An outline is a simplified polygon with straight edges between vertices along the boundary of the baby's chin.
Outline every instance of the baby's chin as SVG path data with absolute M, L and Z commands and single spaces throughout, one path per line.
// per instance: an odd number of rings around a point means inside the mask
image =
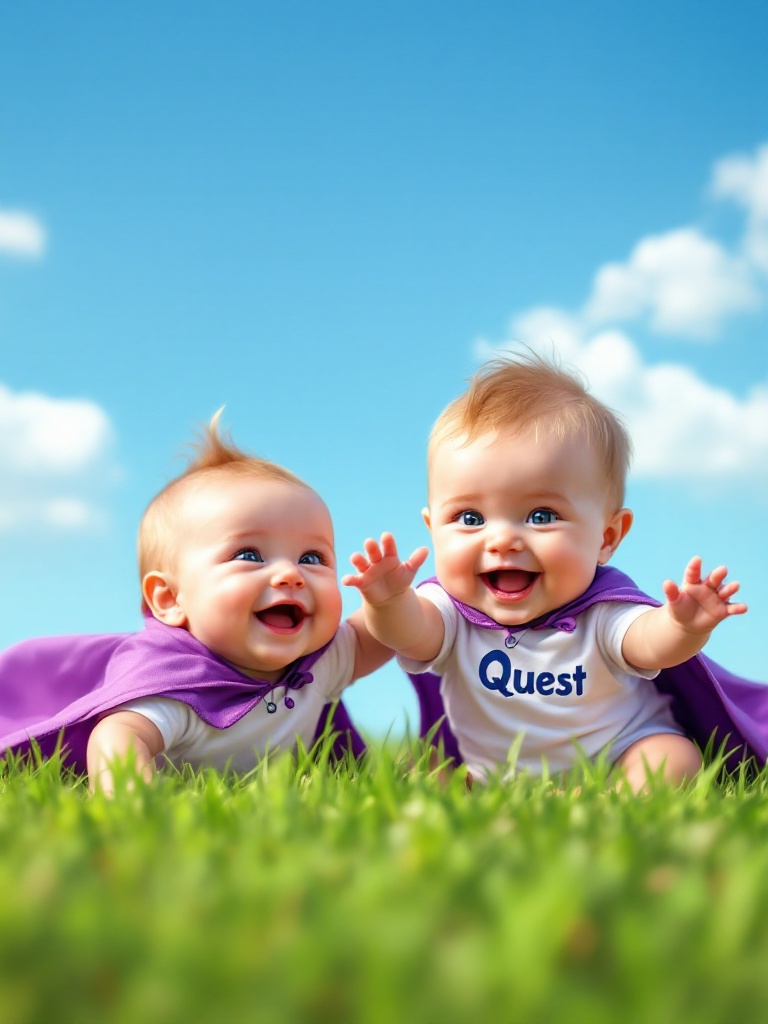
M 530 614 L 531 600 L 513 600 L 501 598 L 490 588 L 479 580 L 475 588 L 461 587 L 452 588 L 444 585 L 447 592 L 454 599 L 482 613 L 502 625 L 517 625 L 530 619 Z
M 276 652 L 274 657 L 270 657 L 268 653 L 262 657 L 254 657 L 253 651 L 243 651 L 237 655 L 223 656 L 225 661 L 244 676 L 251 679 L 269 682 L 277 682 L 282 676 L 293 661 L 305 654 L 303 650 L 297 653 L 293 653 L 289 660 L 285 660 L 284 651 L 282 657 Z
M 288 665 L 282 665 L 276 668 L 274 664 L 268 665 L 264 663 L 256 663 L 249 659 L 242 659 L 236 660 L 226 659 L 231 666 L 244 676 L 251 679 L 269 682 L 278 682 Z
M 490 604 L 490 606 L 479 609 L 500 625 L 504 626 L 513 627 L 519 626 L 536 618 L 543 613 L 526 607 L 518 607 L 513 610 L 505 606 L 500 607 L 495 604 Z

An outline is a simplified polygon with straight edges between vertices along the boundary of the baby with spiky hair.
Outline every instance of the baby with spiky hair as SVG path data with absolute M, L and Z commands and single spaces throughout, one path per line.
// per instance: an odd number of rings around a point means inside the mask
M 315 491 L 283 467 L 244 452 L 220 437 L 215 416 L 189 466 L 151 501 L 139 527 L 138 552 L 145 630 L 118 637 L 67 637 L 27 641 L 0 655 L 0 750 L 24 748 L 34 739 L 44 752 L 59 740 L 70 763 L 87 767 L 91 788 L 113 789 L 112 761 L 129 756 L 147 777 L 161 754 L 175 764 L 249 770 L 267 751 L 311 745 L 326 710 L 352 682 L 383 664 L 392 654 L 369 634 L 360 611 L 341 623 L 342 600 L 336 574 L 333 526 L 327 506 Z M 337 725 L 351 727 L 344 717 Z

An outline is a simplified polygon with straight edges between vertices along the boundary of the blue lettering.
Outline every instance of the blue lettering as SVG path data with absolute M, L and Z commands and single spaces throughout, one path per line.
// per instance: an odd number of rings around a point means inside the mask
M 586 678 L 586 673 L 581 665 L 578 665 L 574 672 L 574 679 L 576 683 L 576 696 L 583 696 L 583 683 Z
M 527 673 L 527 681 L 524 687 L 522 683 L 522 671 L 519 669 L 514 669 L 513 685 L 514 691 L 520 694 L 534 694 L 534 673 L 530 672 Z
M 556 695 L 561 696 L 569 696 L 572 692 L 571 673 L 563 673 L 558 675 L 557 680 L 559 685 L 558 688 L 555 692 Z
M 544 671 L 537 674 L 533 671 L 513 668 L 509 656 L 502 650 L 491 650 L 483 657 L 479 666 L 479 678 L 484 688 L 510 698 L 516 694 L 531 695 L 537 693 L 542 696 L 583 696 L 587 674 L 582 665 L 577 665 L 572 673 L 564 672 L 555 676 L 552 672 Z M 511 680 L 513 689 L 508 689 Z
M 511 665 L 509 657 L 503 651 L 490 651 L 481 660 L 479 668 L 479 675 L 482 685 L 491 691 L 497 691 L 507 698 L 513 695 L 507 688 L 511 672 Z M 502 672 L 497 676 L 489 676 L 489 667 L 497 664 Z
M 536 679 L 536 688 L 541 695 L 547 696 L 552 695 L 555 678 L 553 674 L 549 672 L 541 672 Z

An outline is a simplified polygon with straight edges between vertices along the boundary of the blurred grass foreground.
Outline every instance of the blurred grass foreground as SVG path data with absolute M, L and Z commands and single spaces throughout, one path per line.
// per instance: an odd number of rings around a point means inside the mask
M 604 771 L 586 767 L 563 786 L 524 778 L 468 791 L 460 772 L 441 784 L 423 752 L 378 745 L 362 761 L 335 766 L 306 756 L 267 760 L 246 778 L 211 773 L 164 774 L 146 786 L 126 773 L 113 800 L 89 796 L 81 780 L 61 775 L 57 763 L 0 766 L 0 1010 L 3 1022 L 270 1022 L 547 1022 L 574 1021 L 670 1024 L 768 1020 L 768 803 L 765 774 L 722 781 L 710 769 L 684 791 L 657 784 L 642 798 L 607 790 Z

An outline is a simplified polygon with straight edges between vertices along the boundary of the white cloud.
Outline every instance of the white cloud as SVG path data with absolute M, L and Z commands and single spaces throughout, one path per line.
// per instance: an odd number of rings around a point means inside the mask
M 87 468 L 106 450 L 111 438 L 111 425 L 104 411 L 94 403 L 84 400 L 56 399 L 34 392 L 16 394 L 0 383 L 0 468 L 11 467 L 24 475 L 41 473 L 70 474 Z
M 37 218 L 30 214 L 22 211 L 0 210 L 0 253 L 4 252 L 13 255 L 27 257 L 39 257 L 44 253 L 46 246 L 46 233 L 44 228 Z
M 42 514 L 51 525 L 67 528 L 77 528 L 92 525 L 98 518 L 91 507 L 84 501 L 74 498 L 57 498 L 43 505 Z
M 681 365 L 664 364 L 644 368 L 639 378 L 635 403 L 628 411 L 628 417 L 635 441 L 634 473 L 639 476 L 684 479 L 693 482 L 754 479 L 764 490 L 768 477 L 768 387 L 754 387 L 741 401 L 727 391 L 705 382 L 689 368 Z
M 717 197 L 729 197 L 738 201 L 756 217 L 768 219 L 768 144 L 764 144 L 757 148 L 754 157 L 738 154 L 721 159 L 715 165 L 712 177 L 712 194 Z
M 768 270 L 768 145 L 761 145 L 753 155 L 736 154 L 720 159 L 714 166 L 708 195 L 717 200 L 730 200 L 742 207 L 747 216 L 743 237 L 732 252 L 694 227 L 688 226 L 640 239 L 626 261 L 606 264 L 596 272 L 591 293 L 582 311 L 585 321 L 593 327 L 612 322 L 623 322 L 643 318 L 655 332 L 699 339 L 716 337 L 726 316 L 736 313 L 753 311 L 763 304 L 765 285 L 764 273 Z
M 621 414 L 628 426 L 635 446 L 634 477 L 681 480 L 700 487 L 719 487 L 732 482 L 768 493 L 768 378 L 758 381 L 740 398 L 720 386 L 705 381 L 691 366 L 671 362 L 649 365 L 636 342 L 619 325 L 634 320 L 647 320 L 654 330 L 690 337 L 714 337 L 728 314 L 756 309 L 761 305 L 762 269 L 768 270 L 768 145 L 760 147 L 753 157 L 729 157 L 714 166 L 712 195 L 734 199 L 748 211 L 744 238 L 733 252 L 691 227 L 641 239 L 624 263 L 607 264 L 596 272 L 592 292 L 583 308 L 575 312 L 541 305 L 513 316 L 506 340 L 499 344 L 480 339 L 474 346 L 480 359 L 525 345 L 548 356 L 555 355 L 583 372 L 593 393 Z
M 96 501 L 67 496 L 48 499 L 42 495 L 37 497 L 18 497 L 14 496 L 0 498 L 0 533 L 21 532 L 32 532 L 43 530 L 47 533 L 54 531 L 65 532 L 102 531 L 108 519 Z
M 699 338 L 713 337 L 719 329 L 723 318 L 729 314 L 759 308 L 761 298 L 753 280 L 753 270 L 747 259 L 729 254 L 722 246 L 691 228 L 681 228 L 665 234 L 642 239 L 634 248 L 627 262 L 607 264 L 596 272 L 592 294 L 583 310 L 587 321 L 596 325 L 612 321 L 625 321 L 648 315 L 650 327 L 655 331 Z
M 726 390 L 709 384 L 687 366 L 670 363 L 646 366 L 637 345 L 621 331 L 606 331 L 582 338 L 572 334 L 562 336 L 547 329 L 543 334 L 529 330 L 545 323 L 539 310 L 533 320 L 526 314 L 512 322 L 512 340 L 497 346 L 482 340 L 476 344 L 476 354 L 484 360 L 503 351 L 518 350 L 524 345 L 547 356 L 558 355 L 567 364 L 577 367 L 584 375 L 591 392 L 621 415 L 631 434 L 634 447 L 633 476 L 637 478 L 673 479 L 703 485 L 726 481 L 750 481 L 763 491 L 768 483 L 768 381 L 755 387 L 741 400 Z
M 96 527 L 104 523 L 104 515 L 99 506 L 102 493 L 117 478 L 117 468 L 112 460 L 113 428 L 107 415 L 97 404 L 86 400 L 54 398 L 37 393 L 16 393 L 0 383 L 0 530 L 47 527 L 70 530 Z
M 756 151 L 754 157 L 739 154 L 724 158 L 715 165 L 711 186 L 711 194 L 717 198 L 732 199 L 745 208 L 747 215 L 747 228 L 743 242 L 743 251 L 748 259 L 763 270 L 768 272 L 768 145 L 761 145 Z

